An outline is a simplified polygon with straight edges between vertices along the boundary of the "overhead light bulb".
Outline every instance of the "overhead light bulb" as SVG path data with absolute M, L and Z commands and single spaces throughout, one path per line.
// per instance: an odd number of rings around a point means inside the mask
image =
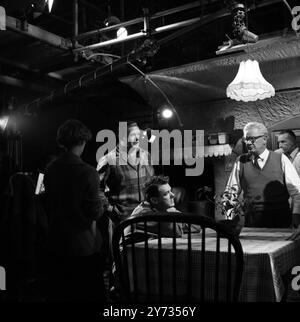
M 161 113 L 163 118 L 169 119 L 170 118 L 173 116 L 173 111 L 171 109 L 167 108 L 165 108 Z
M 117 32 L 117 38 L 122 39 L 126 38 L 128 34 L 127 31 L 128 30 L 124 27 L 122 27 L 118 29 Z
M 110 33 L 112 37 L 116 37 L 120 39 L 122 39 L 126 38 L 128 33 L 126 28 L 125 27 L 121 27 L 117 30 L 117 32 L 113 31 L 115 32 Z M 119 24 L 121 23 L 119 18 L 115 16 L 111 15 L 105 19 L 104 24 L 107 27 Z

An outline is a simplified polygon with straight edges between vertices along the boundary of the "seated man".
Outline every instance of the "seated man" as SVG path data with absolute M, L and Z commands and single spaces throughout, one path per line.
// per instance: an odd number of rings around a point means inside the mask
M 175 207 L 174 195 L 169 184 L 169 177 L 159 176 L 154 176 L 146 183 L 144 191 L 145 195 L 145 200 L 136 207 L 132 212 L 131 217 L 135 216 L 139 216 L 147 214 L 154 214 L 160 211 L 175 212 L 179 212 Z M 173 237 L 173 224 L 168 222 L 162 222 L 160 232 L 161 230 L 161 237 Z M 149 237 L 156 237 L 158 232 L 158 222 L 149 222 L 147 226 L 147 232 L 149 233 Z M 176 223 L 176 237 L 182 237 L 182 224 Z M 134 232 L 137 236 L 139 232 L 143 233 L 144 229 L 144 224 L 138 224 Z M 127 237 L 130 233 L 130 228 L 125 234 Z

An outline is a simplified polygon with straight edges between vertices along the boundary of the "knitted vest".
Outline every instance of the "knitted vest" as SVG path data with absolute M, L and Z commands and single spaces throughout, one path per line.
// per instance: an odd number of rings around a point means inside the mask
M 269 156 L 263 168 L 259 169 L 254 165 L 252 160 L 243 155 L 240 158 L 240 178 L 241 186 L 244 192 L 244 198 L 250 201 L 256 211 L 261 211 L 263 210 L 274 211 L 281 209 L 286 209 L 288 206 L 288 201 L 289 195 L 285 184 L 284 175 L 281 162 L 281 154 L 275 153 L 269 150 Z

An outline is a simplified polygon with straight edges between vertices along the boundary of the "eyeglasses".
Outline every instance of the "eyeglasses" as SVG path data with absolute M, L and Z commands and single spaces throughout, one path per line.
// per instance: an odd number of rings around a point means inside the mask
M 265 136 L 266 135 L 262 135 L 258 136 L 247 136 L 242 138 L 242 139 L 244 142 L 248 141 L 252 141 L 250 142 L 253 143 L 258 139 Z

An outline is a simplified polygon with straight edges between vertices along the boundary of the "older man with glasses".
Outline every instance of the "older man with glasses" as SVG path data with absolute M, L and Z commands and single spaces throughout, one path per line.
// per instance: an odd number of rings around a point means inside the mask
M 297 228 L 291 237 L 293 239 L 300 236 L 300 180 L 295 169 L 289 159 L 283 154 L 276 153 L 267 149 L 268 132 L 266 128 L 263 124 L 256 122 L 249 122 L 243 129 L 244 135 L 243 140 L 247 146 L 248 153 L 242 155 L 237 159 L 230 176 L 225 189 L 226 194 L 236 190 L 239 195 L 243 190 L 243 197 L 245 201 L 245 226 L 252 227 L 281 228 L 290 227 L 292 223 L 292 212 L 294 225 Z M 293 209 L 291 213 L 289 204 L 289 197 L 293 198 Z

